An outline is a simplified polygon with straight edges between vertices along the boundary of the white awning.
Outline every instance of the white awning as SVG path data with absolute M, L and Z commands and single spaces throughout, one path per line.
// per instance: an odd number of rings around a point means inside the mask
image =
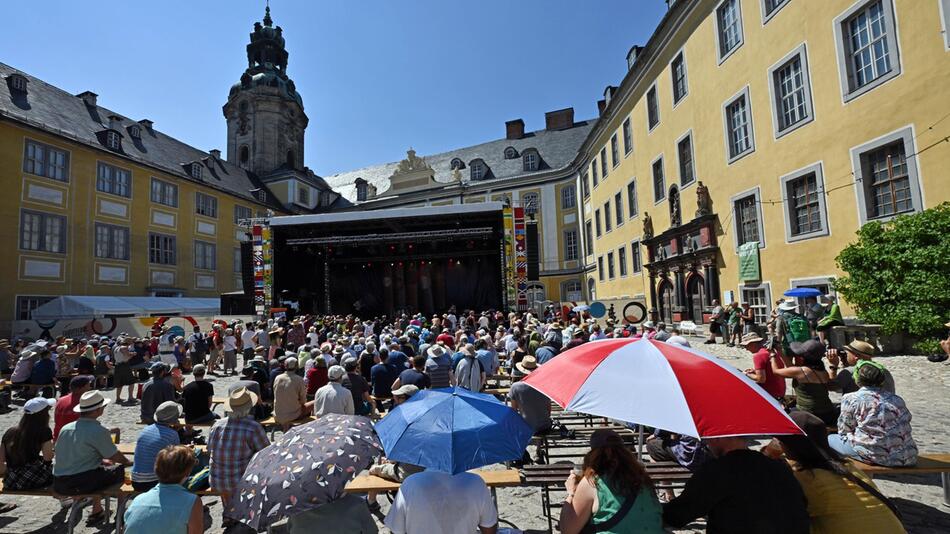
M 216 298 L 158 297 L 80 296 L 60 296 L 32 311 L 31 318 L 37 320 L 86 319 L 121 316 L 132 317 L 143 317 L 163 315 L 185 315 L 208 316 L 220 314 L 220 300 Z

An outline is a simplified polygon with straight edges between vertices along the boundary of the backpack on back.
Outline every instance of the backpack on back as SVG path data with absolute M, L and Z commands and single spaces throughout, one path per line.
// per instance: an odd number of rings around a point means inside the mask
M 785 333 L 783 341 L 783 349 L 787 354 L 790 344 L 794 342 L 803 342 L 808 340 L 811 336 L 809 325 L 806 319 L 800 315 L 794 314 L 787 314 L 783 319 L 785 326 Z

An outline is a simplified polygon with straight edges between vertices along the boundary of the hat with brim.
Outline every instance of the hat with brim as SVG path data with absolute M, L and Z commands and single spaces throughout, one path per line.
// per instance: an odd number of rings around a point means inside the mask
M 739 344 L 745 346 L 749 344 L 758 342 L 762 342 L 764 340 L 759 335 L 753 332 L 751 332 L 742 336 L 741 340 Z
M 948 323 L 945 323 L 945 327 L 950 328 L 950 322 L 946 322 Z M 0 343 L 2 343 L 1 341 Z
M 225 408 L 229 411 L 234 411 L 235 408 L 242 408 L 249 405 L 252 406 L 256 405 L 258 401 L 258 396 L 252 391 L 245 387 L 241 387 L 230 393 L 224 404 Z
M 165 401 L 156 409 L 153 415 L 155 421 L 159 423 L 172 424 L 177 423 L 182 413 L 182 406 L 173 401 Z
M 405 384 L 391 392 L 393 396 L 403 396 L 408 398 L 412 396 L 419 391 L 419 387 L 411 384 Z
M 843 347 L 843 350 L 853 353 L 860 356 L 873 357 L 875 350 L 872 344 L 859 340 L 854 340 Z
M 342 346 L 338 346 L 334 348 L 333 353 L 335 355 L 342 355 L 345 351 L 345 350 Z
M 94 411 L 98 409 L 103 408 L 111 402 L 110 399 L 106 398 L 97 390 L 91 390 L 86 392 L 81 396 L 80 401 L 73 409 L 74 412 L 81 413 Z
M 642 323 L 641 327 L 647 329 L 654 329 L 655 327 L 654 323 L 651 321 L 647 321 L 643 323 Z
M 445 350 L 442 344 L 438 344 L 431 347 L 427 350 L 428 354 L 433 357 L 440 357 L 445 354 Z
M 526 375 L 537 369 L 538 365 L 536 358 L 532 356 L 525 356 L 520 363 L 515 364 L 516 369 L 522 373 Z
M 796 311 L 798 308 L 798 303 L 793 300 L 785 300 L 778 306 L 779 310 L 786 311 Z

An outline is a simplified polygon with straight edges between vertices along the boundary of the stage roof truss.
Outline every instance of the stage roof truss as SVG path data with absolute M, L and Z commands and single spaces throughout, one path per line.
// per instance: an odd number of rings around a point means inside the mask
M 444 230 L 431 230 L 380 234 L 376 233 L 372 234 L 353 236 L 342 235 L 323 237 L 291 238 L 286 241 L 286 245 L 329 245 L 352 244 L 369 244 L 376 243 L 449 241 L 467 237 L 491 237 L 496 231 L 490 227 L 471 228 Z

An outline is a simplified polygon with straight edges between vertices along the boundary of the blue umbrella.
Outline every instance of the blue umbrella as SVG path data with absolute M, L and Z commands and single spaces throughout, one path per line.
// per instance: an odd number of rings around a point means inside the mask
M 788 297 L 804 298 L 809 297 L 816 297 L 822 295 L 821 291 L 813 288 L 805 287 L 799 287 L 790 289 L 784 292 L 784 295 Z
M 532 430 L 519 414 L 492 396 L 468 391 L 462 388 L 444 388 L 418 392 L 405 402 L 397 407 L 376 424 L 376 430 L 388 459 L 420 466 L 437 471 L 455 474 L 494 463 L 521 458 L 532 436 Z

